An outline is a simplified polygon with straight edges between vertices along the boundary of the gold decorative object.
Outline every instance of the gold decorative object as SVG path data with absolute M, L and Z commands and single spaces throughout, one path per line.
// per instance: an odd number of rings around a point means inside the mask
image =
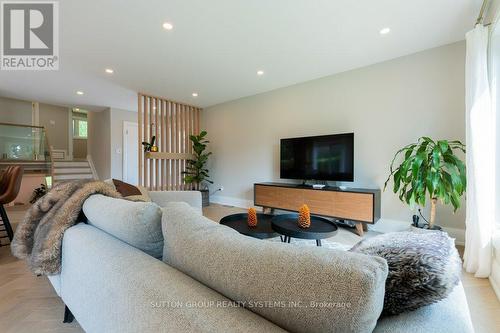
M 304 228 L 309 228 L 311 224 L 310 211 L 309 207 L 305 204 L 299 208 L 298 225 L 299 227 Z
M 158 146 L 154 145 L 150 147 L 151 150 L 149 151 L 154 152 L 158 152 Z
M 249 208 L 248 211 L 248 218 L 247 222 L 249 227 L 256 227 L 258 222 L 257 217 L 257 213 L 255 208 Z

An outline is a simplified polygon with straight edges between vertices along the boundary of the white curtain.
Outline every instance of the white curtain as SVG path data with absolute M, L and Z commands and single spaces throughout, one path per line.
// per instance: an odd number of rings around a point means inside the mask
M 474 29 L 466 34 L 466 134 L 467 156 L 467 188 L 466 211 L 466 236 L 464 260 L 464 266 L 467 272 L 474 273 L 476 277 L 488 277 L 491 271 L 492 253 L 491 239 L 494 231 L 495 221 L 495 115 L 492 105 L 488 76 L 488 45 L 489 35 L 488 28 L 478 24 Z

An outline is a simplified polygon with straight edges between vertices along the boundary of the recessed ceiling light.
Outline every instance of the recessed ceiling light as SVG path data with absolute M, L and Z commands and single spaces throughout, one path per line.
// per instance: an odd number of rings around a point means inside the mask
M 82 91 L 76 91 L 76 94 L 79 95 L 84 95 L 84 92 Z
M 172 24 L 168 22 L 164 22 L 163 25 L 162 25 L 165 30 L 171 30 L 173 29 L 173 25 Z
M 258 76 L 260 76 L 264 75 L 264 71 L 262 70 L 258 70 L 257 73 Z
M 391 29 L 387 27 L 385 28 L 384 28 L 380 30 L 380 34 L 383 35 L 388 34 L 391 30 Z
M 109 74 L 113 74 L 114 72 L 114 70 L 110 68 L 106 68 L 105 71 L 105 72 Z
M 194 92 L 192 94 L 193 97 L 198 97 L 198 93 Z

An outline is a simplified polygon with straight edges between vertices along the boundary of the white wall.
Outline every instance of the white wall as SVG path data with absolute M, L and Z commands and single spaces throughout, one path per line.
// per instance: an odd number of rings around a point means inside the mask
M 465 43 L 459 42 L 390 61 L 234 101 L 211 107 L 203 111 L 203 123 L 211 142 L 210 149 L 214 153 L 210 163 L 211 174 L 214 181 L 213 190 L 222 184 L 225 191 L 214 196 L 215 200 L 243 205 L 251 204 L 253 197 L 253 182 L 279 181 L 279 138 L 351 132 L 355 132 L 355 182 L 344 184 L 353 187 L 382 188 L 388 173 L 389 164 L 395 152 L 401 147 L 425 135 L 437 139 L 465 139 L 464 110 L 464 83 Z M 382 194 L 382 220 L 410 221 L 412 212 L 389 190 Z M 453 228 L 464 229 L 464 208 L 454 216 L 449 209 L 438 206 L 438 224 Z
M 32 102 L 2 97 L 0 97 L 0 122 L 13 124 L 28 125 L 32 125 Z
M 100 180 L 111 178 L 123 179 L 123 121 L 137 122 L 137 112 L 129 111 L 112 108 L 99 112 L 88 112 L 88 148 L 89 154 L 92 158 Z
M 69 142 L 68 137 L 68 108 L 64 107 L 40 103 L 39 106 L 39 126 L 45 127 L 49 144 L 53 146 L 57 149 L 63 149 L 67 151 Z M 32 125 L 32 102 L 2 97 L 0 97 L 0 122 L 24 125 Z
M 67 107 L 63 107 L 39 103 L 39 125 L 45 127 L 49 144 L 56 149 L 69 150 L 69 112 Z
M 111 170 L 110 143 L 111 139 L 110 132 L 110 110 L 108 109 L 98 112 L 89 112 L 88 115 L 88 153 L 92 159 L 99 179 L 104 180 L 110 178 L 111 174 Z
M 136 112 L 112 108 L 111 111 L 111 127 L 110 131 L 111 135 L 110 141 L 111 147 L 111 177 L 113 178 L 123 180 L 123 121 L 136 122 L 138 121 L 138 113 Z M 135 169 L 139 166 L 135 165 Z

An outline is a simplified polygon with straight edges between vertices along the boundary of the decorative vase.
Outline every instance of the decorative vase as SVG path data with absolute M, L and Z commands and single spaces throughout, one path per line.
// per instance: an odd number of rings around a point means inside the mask
M 304 204 L 299 208 L 298 225 L 299 227 L 304 228 L 309 228 L 311 224 L 310 211 L 310 210 L 308 206 Z
M 158 152 L 158 146 L 154 145 L 152 147 L 151 145 L 150 151 L 153 152 Z
M 249 207 L 247 216 L 248 214 L 247 222 L 249 227 L 256 227 L 258 222 L 257 217 L 257 213 L 255 208 L 250 208 Z

